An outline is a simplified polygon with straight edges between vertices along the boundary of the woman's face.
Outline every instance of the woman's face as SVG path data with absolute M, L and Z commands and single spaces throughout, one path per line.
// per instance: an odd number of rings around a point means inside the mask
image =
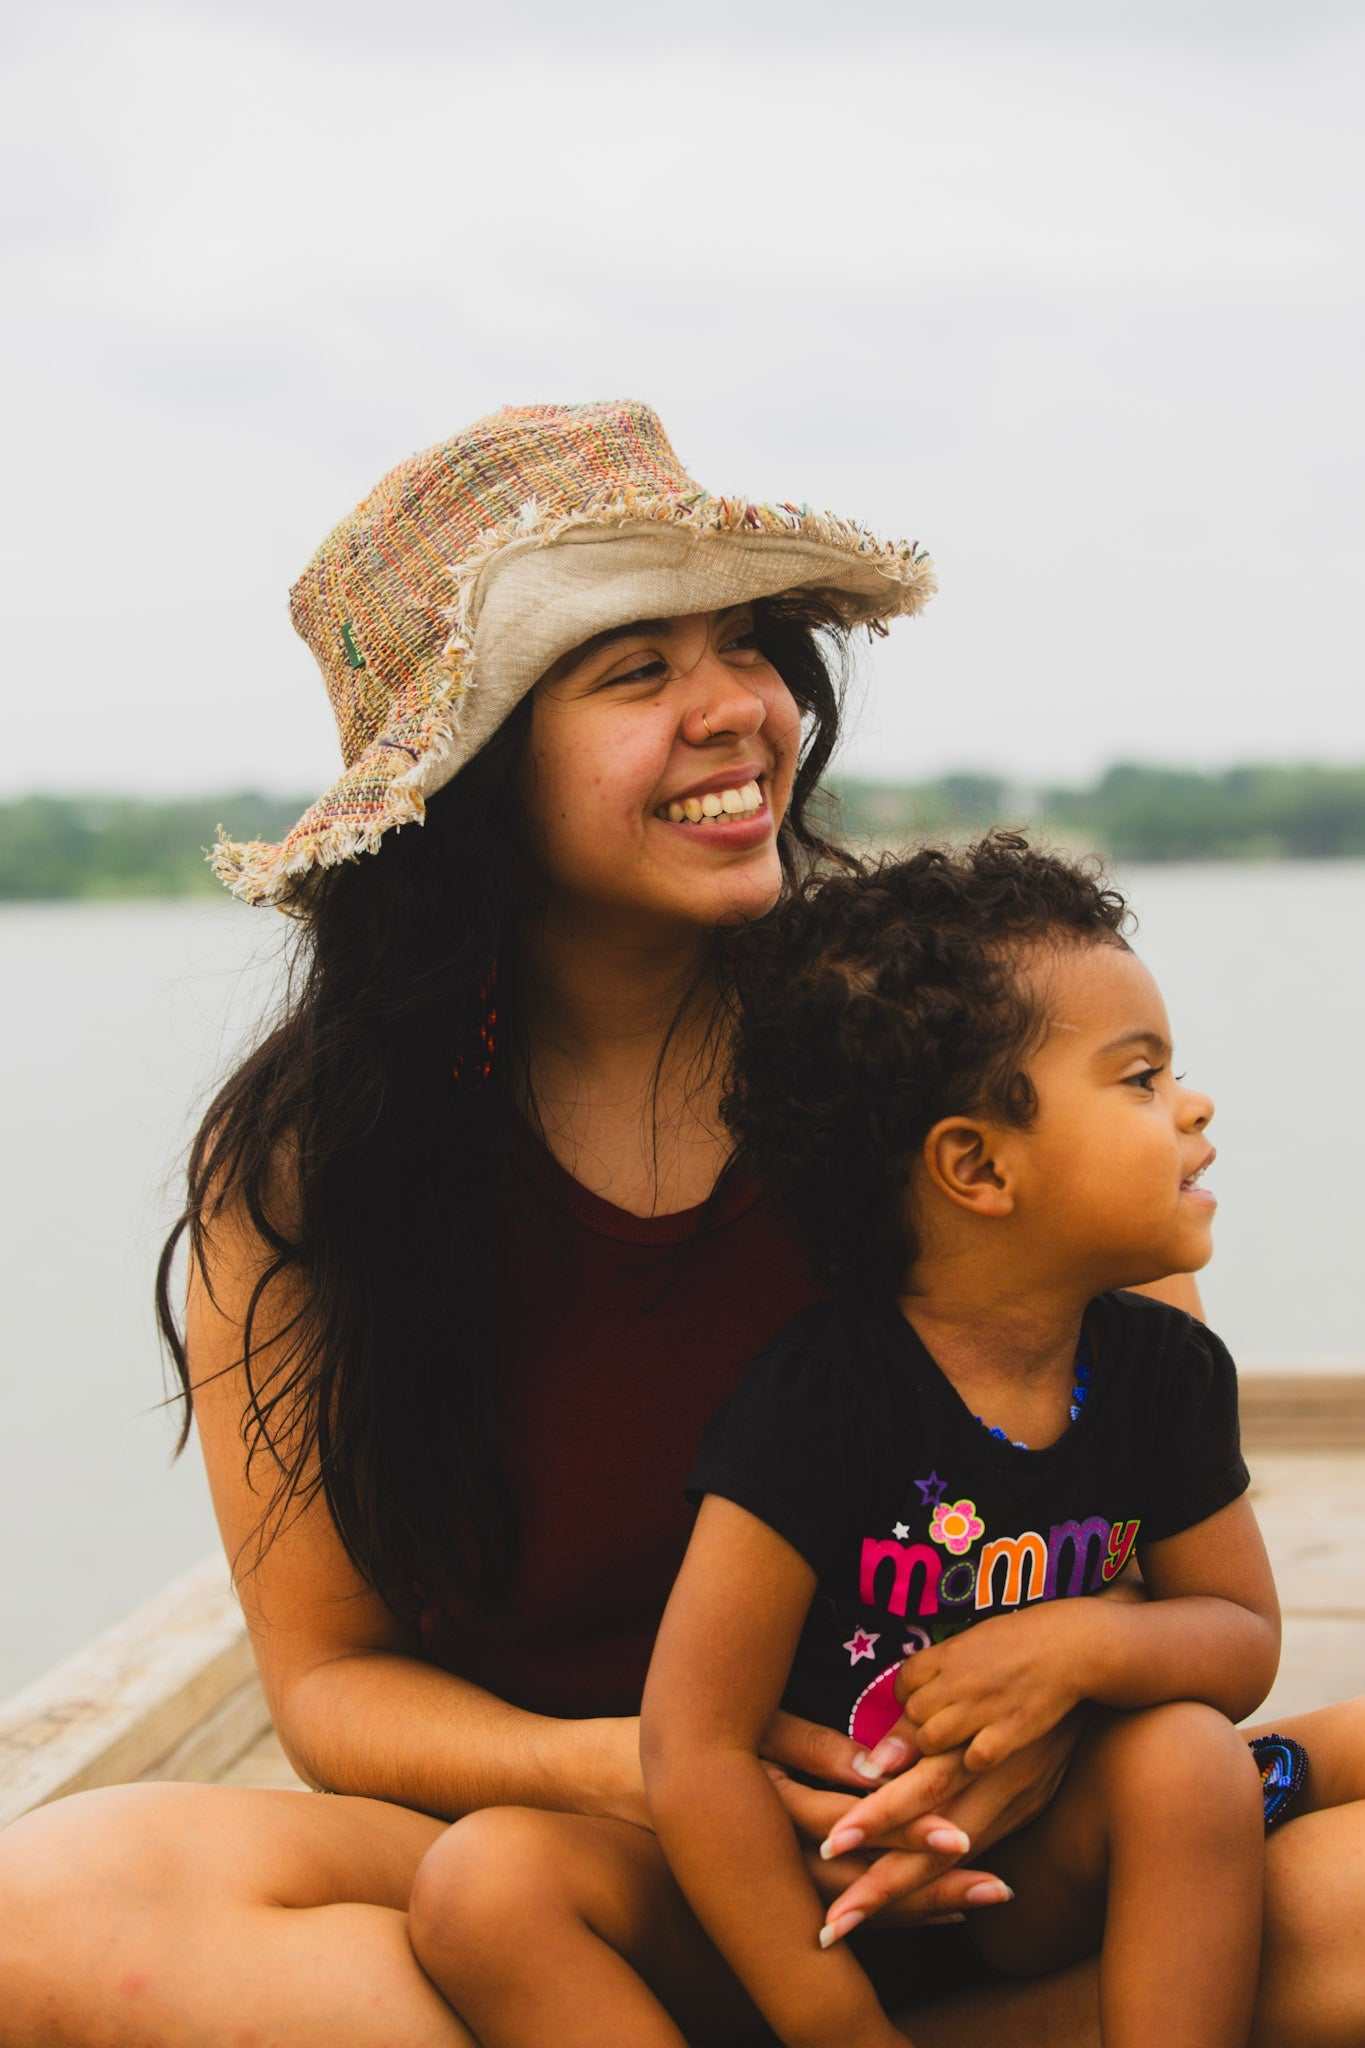
M 597 636 L 557 662 L 535 687 L 523 792 L 540 863 L 560 904 L 589 912 L 629 912 L 653 922 L 709 927 L 759 916 L 775 902 L 782 882 L 776 836 L 789 802 L 800 740 L 800 713 L 784 682 L 756 647 L 752 608 L 641 622 Z

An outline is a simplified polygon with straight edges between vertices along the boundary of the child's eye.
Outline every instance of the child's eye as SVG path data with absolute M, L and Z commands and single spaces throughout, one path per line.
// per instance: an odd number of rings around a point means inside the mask
M 1151 1066 L 1131 1075 L 1124 1077 L 1124 1084 L 1136 1087 L 1146 1092 L 1151 1092 L 1154 1082 L 1164 1069 L 1160 1066 Z

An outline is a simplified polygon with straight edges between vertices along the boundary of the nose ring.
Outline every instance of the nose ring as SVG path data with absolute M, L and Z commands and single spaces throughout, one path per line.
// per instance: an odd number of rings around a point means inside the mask
M 709 723 L 709 720 L 704 710 L 701 715 L 707 738 L 712 740 L 715 736 Z

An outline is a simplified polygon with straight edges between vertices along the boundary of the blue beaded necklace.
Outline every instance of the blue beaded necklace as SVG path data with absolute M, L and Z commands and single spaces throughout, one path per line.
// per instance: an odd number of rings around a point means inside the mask
M 1086 1336 L 1083 1331 L 1078 1342 L 1075 1364 L 1075 1375 L 1069 1407 L 1069 1420 L 1073 1424 L 1079 1419 L 1087 1397 L 1092 1377 L 1093 1367 Z M 1004 1430 L 985 1423 L 984 1418 L 978 1415 L 976 1419 L 991 1437 L 1022 1450 L 1029 1451 L 1031 1447 L 1019 1440 L 1009 1438 Z

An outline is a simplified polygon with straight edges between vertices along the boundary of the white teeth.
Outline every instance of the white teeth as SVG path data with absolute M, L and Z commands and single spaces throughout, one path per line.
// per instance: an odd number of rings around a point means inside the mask
M 695 824 L 707 819 L 753 815 L 763 807 L 763 796 L 759 781 L 752 779 L 742 785 L 711 792 L 699 798 L 692 796 L 660 806 L 655 815 L 677 825 L 686 822 Z

